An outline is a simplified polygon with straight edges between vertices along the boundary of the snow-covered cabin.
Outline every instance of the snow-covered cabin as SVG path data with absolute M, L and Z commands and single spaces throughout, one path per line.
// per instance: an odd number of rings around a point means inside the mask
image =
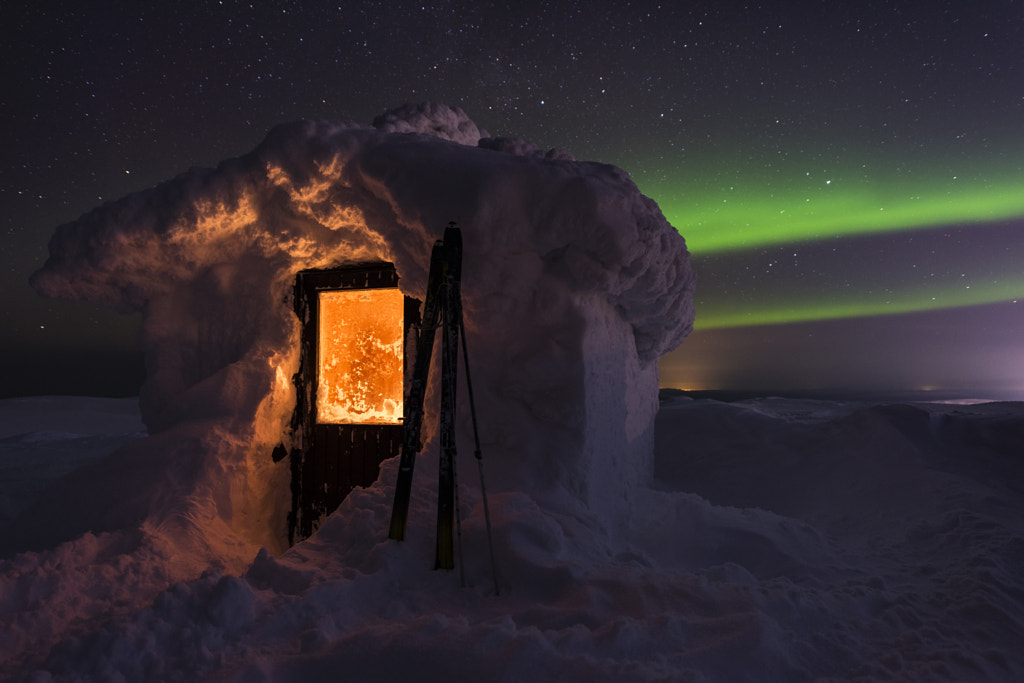
M 370 125 L 308 120 L 278 127 L 254 151 L 210 169 L 194 169 L 156 187 L 105 205 L 56 230 L 47 262 L 31 281 L 43 295 L 97 301 L 122 310 L 140 310 L 148 376 L 140 397 L 143 418 L 153 437 L 203 442 L 204 448 L 181 448 L 194 494 L 187 504 L 201 506 L 247 542 L 282 548 L 291 504 L 293 476 L 288 461 L 271 457 L 294 448 L 295 378 L 299 371 L 304 321 L 296 314 L 294 293 L 300 273 L 390 263 L 401 296 L 422 299 L 432 244 L 451 220 L 461 227 L 464 244 L 462 298 L 489 490 L 530 490 L 539 501 L 569 498 L 593 510 L 613 511 L 626 502 L 632 487 L 650 478 L 658 384 L 657 360 L 692 330 L 694 278 L 684 240 L 621 168 L 576 160 L 563 151 L 543 152 L 522 140 L 490 138 L 459 110 L 427 103 L 391 111 Z M 424 458 L 432 454 L 437 409 L 428 389 Z M 469 416 L 460 419 L 460 433 L 466 434 Z

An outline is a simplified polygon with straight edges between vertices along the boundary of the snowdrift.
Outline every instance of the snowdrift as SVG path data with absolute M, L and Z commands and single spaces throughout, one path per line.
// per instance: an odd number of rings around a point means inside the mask
M 502 591 L 494 596 L 478 509 L 464 528 L 467 588 L 460 588 L 457 573 L 431 571 L 432 538 L 427 527 L 433 492 L 415 486 L 409 541 L 399 544 L 384 540 L 391 502 L 385 486 L 354 491 L 315 536 L 278 557 L 262 550 L 235 574 L 214 565 L 198 571 L 171 530 L 150 526 L 84 536 L 38 553 L 23 553 L 0 562 L 0 678 L 19 680 L 305 681 L 351 679 L 601 681 L 1020 680 L 1024 674 L 1024 581 L 1019 570 L 1024 557 L 1024 404 L 896 405 L 762 399 L 731 403 L 668 397 L 657 416 L 654 488 L 639 490 L 628 540 L 610 538 L 592 515 L 551 513 L 522 492 L 503 492 L 492 499 Z M 0 424 L 10 436 L 0 441 L 3 480 L 29 486 L 36 471 L 23 468 L 25 460 L 81 460 L 69 478 L 89 487 L 88 467 L 107 458 L 97 452 L 85 459 L 82 440 L 102 435 L 76 433 L 59 401 L 50 412 L 43 399 L 33 399 L 37 432 L 16 434 L 20 400 L 0 401 Z M 123 421 L 107 418 L 108 439 L 126 438 Z M 103 402 L 84 400 L 83 411 Z

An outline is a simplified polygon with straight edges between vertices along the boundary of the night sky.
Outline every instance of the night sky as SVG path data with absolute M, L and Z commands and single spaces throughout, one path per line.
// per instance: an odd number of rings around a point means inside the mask
M 686 237 L 698 272 L 697 331 L 661 363 L 663 386 L 764 391 L 905 392 L 1024 398 L 1024 3 L 1011 0 L 963 2 L 505 2 L 166 2 L 4 2 L 0 8 L 2 64 L 0 170 L 4 326 L 0 330 L 2 396 L 53 393 L 133 395 L 142 373 L 134 342 L 139 320 L 82 304 L 42 300 L 27 286 L 28 276 L 44 262 L 52 229 L 101 204 L 156 184 L 194 166 L 210 166 L 253 149 L 276 124 L 307 117 L 369 122 L 402 103 L 432 100 L 459 107 L 493 135 L 516 136 L 624 168 Z

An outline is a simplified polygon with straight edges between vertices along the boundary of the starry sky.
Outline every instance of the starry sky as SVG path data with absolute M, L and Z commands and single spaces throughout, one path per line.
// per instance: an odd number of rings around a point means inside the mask
M 537 0 L 418 2 L 150 2 L 5 2 L 1 5 L 0 190 L 4 324 L 0 330 L 2 396 L 41 394 L 133 395 L 143 374 L 135 344 L 139 320 L 85 304 L 43 300 L 28 287 L 27 277 L 44 262 L 52 229 L 105 202 L 151 186 L 194 166 L 209 166 L 251 150 L 278 123 L 307 117 L 369 122 L 378 114 L 407 102 L 436 101 L 460 107 L 492 135 L 516 136 L 624 168 L 687 239 L 699 275 L 697 330 L 660 364 L 664 387 L 847 394 L 907 392 L 1024 399 L 1024 3 L 1014 0 L 866 2 L 546 2 Z

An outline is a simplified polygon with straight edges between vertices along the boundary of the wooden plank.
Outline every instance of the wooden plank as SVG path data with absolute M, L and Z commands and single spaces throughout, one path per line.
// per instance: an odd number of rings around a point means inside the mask
M 337 508 L 347 490 L 343 494 L 340 487 L 341 471 L 340 459 L 342 459 L 343 445 L 340 438 L 339 430 L 333 425 L 321 425 L 318 430 L 323 436 L 322 451 L 324 455 L 324 476 L 321 490 L 324 498 L 324 513 L 328 514 Z

